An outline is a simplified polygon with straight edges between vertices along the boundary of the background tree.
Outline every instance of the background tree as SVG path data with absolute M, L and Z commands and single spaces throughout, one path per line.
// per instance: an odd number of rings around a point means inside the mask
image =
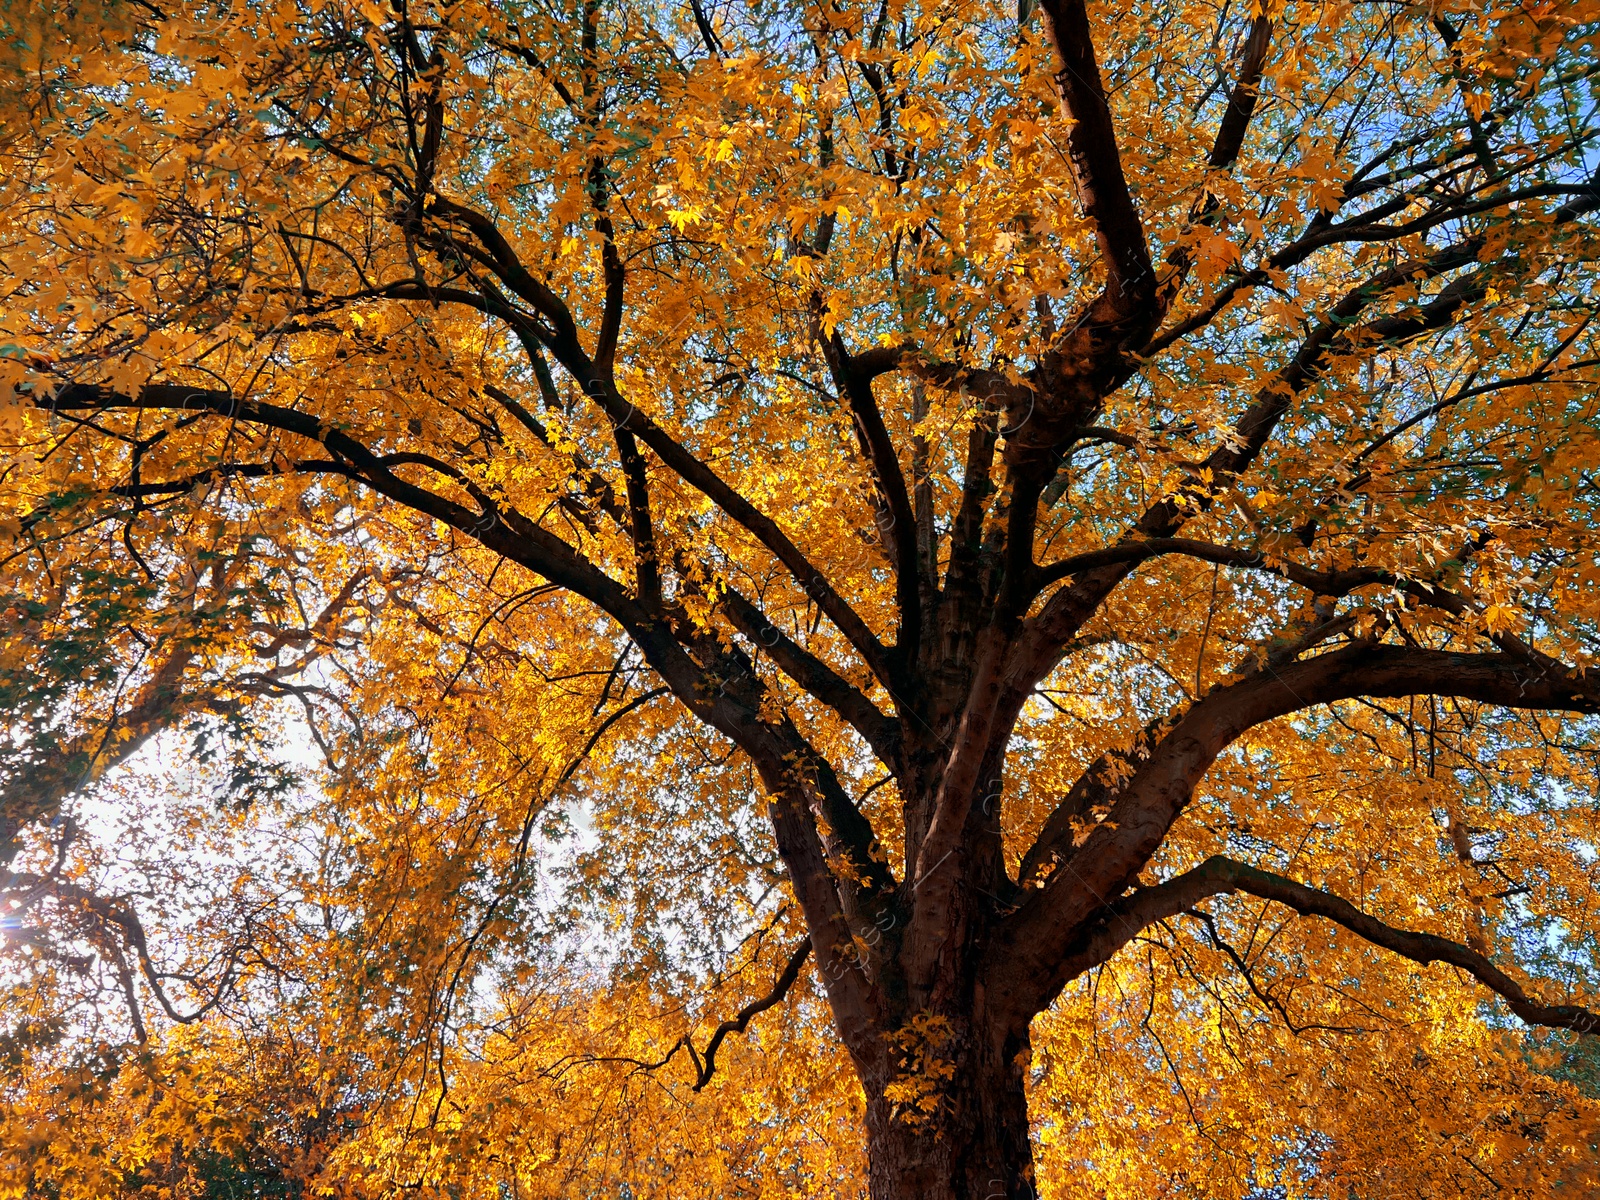
M 1025 1196 L 1037 1185 L 1033 1151 L 1077 1117 L 1027 1113 L 1035 1021 L 1069 990 L 1142 952 L 1147 1006 L 1125 1046 L 1188 1014 L 1190 1048 L 1133 1051 L 1206 1127 L 1184 1069 L 1256 1049 L 1280 1064 L 1308 1039 L 1366 1037 L 1397 1065 L 1429 1010 L 1493 1000 L 1481 1020 L 1592 1030 L 1595 642 L 1595 8 L 1590 5 L 1022 6 L 896 4 L 664 9 L 587 1 L 569 10 L 535 5 L 8 8 L 4 208 L 8 685 L 23 697 L 5 791 L 7 847 L 154 727 L 221 721 L 250 783 L 249 715 L 294 697 L 325 754 L 332 807 L 427 802 L 446 820 L 463 936 L 379 943 L 402 975 L 420 953 L 445 990 L 404 1019 L 441 1020 L 473 977 L 473 906 L 502 963 L 516 957 L 513 892 L 548 808 L 575 786 L 594 844 L 573 860 L 646 978 L 723 962 L 758 927 L 793 939 L 767 961 L 778 999 L 809 960 L 861 1089 L 873 1196 Z M 76 903 L 135 1008 L 143 987 L 175 1022 L 243 985 L 257 942 L 170 974 L 144 962 L 130 916 L 42 865 L 6 876 L 19 904 Z M 1252 1173 L 1330 1178 L 1352 1132 L 1262 1148 Z M 1545 1080 L 1540 1133 L 1571 1168 L 1591 1144 L 1573 1085 Z M 391 845 L 370 885 L 406 896 L 424 857 Z M 1288 1050 L 1224 1026 L 1241 1001 L 1283 1024 Z M 1518 1152 L 1498 1142 L 1461 1159 L 1489 1179 Z M 667 1044 L 706 1083 L 705 1041 Z M 1216 1002 L 1216 1045 L 1193 1025 Z M 1514 1062 L 1502 1090 L 1535 1086 Z

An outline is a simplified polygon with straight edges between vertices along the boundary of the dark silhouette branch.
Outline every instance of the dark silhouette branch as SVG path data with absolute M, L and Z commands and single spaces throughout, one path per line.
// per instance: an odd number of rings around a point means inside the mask
M 768 994 L 744 1007 L 733 1019 L 721 1022 L 713 1032 L 702 1055 L 696 1055 L 692 1044 L 686 1036 L 684 1040 L 695 1063 L 697 1078 L 693 1090 L 700 1091 L 710 1082 L 715 1070 L 715 1057 L 722 1043 L 730 1033 L 745 1034 L 751 1020 L 756 1016 L 781 1003 L 798 978 L 812 948 L 812 941 L 808 938 L 799 944 L 791 954 L 783 971 Z
M 1352 329 L 1354 318 L 1396 289 L 1474 263 L 1482 242 L 1471 238 L 1421 260 L 1410 261 L 1378 273 L 1344 295 L 1299 346 L 1293 359 L 1260 388 L 1227 437 L 1209 456 L 1183 488 L 1150 506 L 1130 528 L 1126 542 L 1173 537 L 1192 516 L 1209 508 L 1212 498 L 1254 463 L 1296 400 L 1319 379 L 1330 359 L 1339 354 L 1393 346 L 1448 326 L 1465 305 L 1482 296 L 1490 280 L 1485 267 L 1449 282 L 1435 299 L 1409 312 L 1384 316 Z M 1117 559 L 1098 567 L 1070 571 L 1072 584 L 1055 592 L 1028 623 L 1015 651 L 1017 681 L 1004 702 L 1018 711 L 1029 693 L 1059 660 L 1060 653 L 1141 557 L 1127 560 Z
M 1213 856 L 1197 867 L 1164 885 L 1163 903 L 1187 897 L 1186 908 L 1207 896 L 1242 892 L 1283 905 L 1304 916 L 1313 916 L 1331 921 L 1369 942 L 1425 966 L 1440 961 L 1462 970 L 1501 997 L 1516 1016 L 1530 1024 L 1569 1029 L 1590 1035 L 1600 1031 L 1600 1014 L 1577 1005 L 1547 1004 L 1528 993 L 1525 987 L 1477 950 L 1437 935 L 1404 930 L 1385 923 L 1359 909 L 1345 899 L 1276 874 L 1221 856 Z
M 690 1034 L 679 1036 L 659 1059 L 646 1060 L 628 1056 L 607 1056 L 585 1055 L 568 1061 L 593 1064 L 628 1064 L 639 1072 L 650 1073 L 666 1068 L 680 1051 L 686 1051 L 692 1063 L 696 1078 L 691 1090 L 698 1092 L 704 1089 L 714 1076 L 716 1054 L 729 1033 L 745 1034 L 752 1019 L 782 1002 L 797 980 L 813 947 L 809 937 L 798 945 L 790 955 L 783 970 L 767 995 L 746 1005 L 731 1019 L 722 1021 L 713 1032 L 703 1053 L 697 1052 Z

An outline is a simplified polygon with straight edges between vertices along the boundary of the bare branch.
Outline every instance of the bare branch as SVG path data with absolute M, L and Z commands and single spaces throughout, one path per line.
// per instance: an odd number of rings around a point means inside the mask
M 721 1022 L 713 1032 L 704 1052 L 695 1061 L 697 1080 L 693 1090 L 700 1091 L 708 1084 L 715 1071 L 715 1056 L 726 1036 L 731 1033 L 744 1034 L 752 1018 L 781 1003 L 798 978 L 812 947 L 811 939 L 807 938 L 797 946 L 790 956 L 783 971 L 768 994 L 744 1007 L 733 1019 Z M 694 1057 L 692 1042 L 687 1046 Z

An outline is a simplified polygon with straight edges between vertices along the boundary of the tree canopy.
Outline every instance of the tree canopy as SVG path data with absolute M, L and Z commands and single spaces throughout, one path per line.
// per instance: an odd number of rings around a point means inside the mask
M 1600 5 L 1591 0 L 938 2 L 238 0 L 0 0 L 0 696 L 0 982 L 7 988 L 0 1196 L 561 1196 L 1184 1197 L 1582 1196 L 1600 1189 L 1599 969 L 1600 641 Z

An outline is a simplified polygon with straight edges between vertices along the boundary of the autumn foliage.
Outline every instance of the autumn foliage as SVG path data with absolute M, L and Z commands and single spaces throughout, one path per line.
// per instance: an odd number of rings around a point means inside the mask
M 910 1198 L 1584 1196 L 1600 1193 L 1600 527 L 1600 3 L 960 2 L 229 0 L 0 0 L 0 1060 L 0 1198 L 749 1196 Z

